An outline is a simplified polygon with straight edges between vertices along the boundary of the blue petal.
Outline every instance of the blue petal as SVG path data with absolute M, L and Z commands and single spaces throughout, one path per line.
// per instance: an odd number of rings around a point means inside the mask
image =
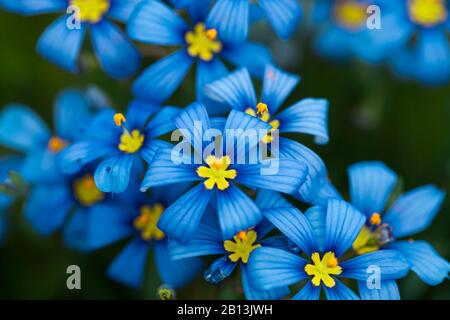
M 252 81 L 247 69 L 240 69 L 235 71 L 229 75 L 213 82 L 205 87 L 204 92 L 206 96 L 218 102 L 226 104 L 231 108 L 243 111 L 248 108 L 255 108 L 257 103 L 256 101 L 256 97 Z
M 143 130 L 151 117 L 161 110 L 161 106 L 152 102 L 138 99 L 134 99 L 128 104 L 127 111 L 125 116 L 126 120 L 126 127 L 130 130 L 137 129 L 141 131 Z
M 257 290 L 250 286 L 248 279 L 249 277 L 247 267 L 245 264 L 241 264 L 242 285 L 245 297 L 248 300 L 273 300 L 280 299 L 288 295 L 290 291 L 288 287 L 273 288 L 275 289 L 265 291 Z
M 94 50 L 102 68 L 111 76 L 115 78 L 125 78 L 134 74 L 140 66 L 141 59 L 139 51 L 134 46 L 126 37 L 124 33 L 117 27 L 113 24 L 105 20 L 97 24 L 91 26 L 91 33 Z
M 110 265 L 107 272 L 110 278 L 123 284 L 136 288 L 140 287 L 142 283 L 146 261 L 149 249 L 148 243 L 140 239 L 135 239 L 123 249 Z
M 24 210 L 25 216 L 35 231 L 42 235 L 46 236 L 49 235 L 62 226 L 70 210 L 75 205 L 71 197 L 70 189 L 64 184 L 39 185 L 34 188 L 27 199 Z
M 276 112 L 295 87 L 299 83 L 300 77 L 296 75 L 290 74 L 279 69 L 274 66 L 269 64 L 265 67 L 262 95 L 262 102 L 266 103 L 269 107 L 269 112 L 274 115 Z
M 108 12 L 108 16 L 121 21 L 123 22 L 127 22 L 137 5 L 141 3 L 143 1 L 141 0 L 112 0 L 111 2 L 111 6 Z
M 195 170 L 196 167 L 193 165 L 174 162 L 172 156 L 172 149 L 163 148 L 158 150 L 150 163 L 150 167 L 143 180 L 141 186 L 141 191 L 145 192 L 148 188 L 158 186 L 190 181 L 195 181 L 200 179 Z
M 411 264 L 411 268 L 419 277 L 423 281 L 429 285 L 436 285 L 449 278 L 450 264 L 438 254 L 436 250 L 428 243 L 424 241 L 415 241 L 411 242 L 407 241 L 396 241 L 388 246 L 388 248 L 400 251 L 408 262 Z
M 260 210 L 253 201 L 246 194 L 233 184 L 230 184 L 228 188 L 222 191 L 217 191 L 217 211 L 223 239 L 230 239 L 240 231 L 248 229 L 257 225 L 261 221 L 263 217 Z
M 184 35 L 188 28 L 185 22 L 170 8 L 161 2 L 157 1 L 146 1 L 137 7 L 128 21 L 127 30 L 130 37 L 135 40 L 150 44 L 169 45 L 180 45 L 185 44 Z
M 450 77 L 450 47 L 446 33 L 439 30 L 424 30 L 418 35 L 415 63 L 413 67 L 419 80 L 428 84 L 438 84 L 445 83 Z
M 312 228 L 317 246 L 318 251 L 323 252 L 324 250 L 325 233 L 326 225 L 327 208 L 324 206 L 315 206 L 310 208 L 305 212 L 305 216 L 309 222 Z
M 383 163 L 374 161 L 372 162 L 360 162 L 350 166 L 348 172 L 350 187 L 351 202 L 356 208 L 369 217 L 374 213 L 382 213 L 385 207 L 387 201 L 397 181 L 397 175 Z
M 333 288 L 329 288 L 325 286 L 323 287 L 327 298 L 329 300 L 360 300 L 360 298 L 350 289 L 347 286 L 337 279 L 335 279 L 336 284 Z
M 81 24 L 80 29 L 68 29 L 67 24 L 67 16 L 63 16 L 57 20 L 46 29 L 39 39 L 37 46 L 38 53 L 48 60 L 62 68 L 72 72 L 78 72 L 78 57 L 80 52 L 86 29 L 85 24 Z
M 357 237 L 361 229 L 365 223 L 366 217 L 345 201 L 341 200 L 329 200 L 327 210 L 326 222 L 324 240 L 324 251 L 333 251 L 336 255 L 338 257 L 342 256 L 352 245 L 354 241 Z
M 291 247 L 292 247 L 289 239 L 283 235 L 279 235 L 275 236 L 271 236 L 263 239 L 259 241 L 260 244 L 265 247 L 271 247 L 286 250 L 284 251 L 289 251 Z M 257 232 L 258 237 L 261 238 L 262 236 Z
M 218 32 L 219 37 L 222 41 L 229 42 L 241 42 L 245 40 L 248 34 L 249 22 L 249 0 L 218 0 L 210 12 L 207 19 L 206 24 L 208 28 L 215 28 Z
M 224 247 L 221 233 L 217 226 L 213 226 L 206 223 L 201 223 L 186 244 L 182 244 L 174 240 L 169 240 L 169 252 L 172 260 L 178 260 L 192 257 L 219 254 L 226 254 Z
M 303 288 L 296 294 L 292 297 L 292 300 L 318 300 L 320 299 L 320 295 L 321 287 L 319 286 L 314 286 L 311 281 L 307 281 L 307 282 Z
M 400 252 L 393 250 L 379 250 L 374 252 L 369 253 L 358 256 L 349 260 L 345 261 L 339 263 L 343 271 L 340 276 L 359 280 L 366 281 L 375 274 L 370 271 L 370 267 L 374 266 L 379 268 L 379 272 L 380 280 L 394 280 L 404 277 L 409 272 L 410 265 Z
M 216 80 L 221 78 L 228 74 L 228 71 L 226 67 L 218 57 L 209 62 L 206 62 L 199 60 L 197 64 L 196 75 L 196 97 L 198 101 L 205 101 L 204 92 L 205 85 L 209 84 Z M 220 114 L 220 112 L 215 112 L 215 114 Z
M 94 177 L 95 182 L 98 188 L 103 192 L 121 193 L 127 188 L 130 178 L 130 174 L 135 157 L 133 154 L 120 154 L 108 158 L 102 161 L 98 166 L 95 172 Z
M 56 99 L 54 109 L 54 120 L 56 131 L 60 137 L 70 142 L 77 141 L 80 137 L 80 133 L 85 130 L 90 118 L 89 103 L 85 96 L 80 91 L 69 89 L 61 92 Z
M 86 244 L 89 249 L 95 249 L 103 247 L 122 239 L 132 234 L 135 230 L 133 227 L 133 216 L 124 207 L 111 204 L 99 204 L 91 207 L 87 224 L 86 237 Z
M 425 230 L 431 223 L 441 206 L 445 197 L 445 193 L 441 190 L 432 185 L 426 185 L 412 190 L 400 196 L 386 213 L 383 218 L 384 221 L 392 226 L 392 231 L 395 238 L 406 237 Z
M 41 148 L 37 148 L 29 152 L 26 156 L 22 164 L 21 173 L 24 179 L 30 183 L 49 182 L 61 181 L 63 178 L 58 166 L 57 155 L 45 147 Z
M 259 190 L 256 197 L 255 202 L 258 207 L 262 210 L 267 209 L 285 207 L 292 207 L 291 203 L 287 200 L 279 193 L 273 191 L 265 190 Z
M 60 11 L 64 11 L 67 7 L 67 0 L 0 0 L 0 6 L 6 10 L 18 13 L 25 15 L 29 15 L 49 13 Z
M 167 244 L 165 241 L 160 241 L 155 243 L 154 247 L 155 251 L 155 261 L 158 272 L 159 273 L 164 284 L 176 289 L 188 285 L 199 273 L 203 265 L 201 258 L 193 258 L 178 260 L 176 261 L 170 260 Z
M 251 255 L 249 260 L 248 267 L 249 284 L 257 290 L 269 290 L 294 284 L 309 277 L 303 272 L 306 261 L 298 256 L 280 249 L 266 247 L 262 247 L 254 250 Z
M 174 116 L 180 112 L 181 108 L 167 106 L 167 107 L 162 108 L 160 112 L 159 112 L 151 119 L 146 128 L 146 130 L 151 137 L 155 137 L 163 135 L 172 131 L 175 129 L 175 125 L 172 120 Z
M 211 284 L 216 285 L 229 276 L 233 271 L 236 267 L 237 263 L 231 261 L 227 256 L 223 256 L 213 262 L 210 266 L 203 274 L 204 279 Z
M 195 232 L 198 227 L 212 193 L 204 188 L 203 184 L 199 184 L 176 201 L 168 208 L 165 211 L 158 223 L 158 227 L 167 234 L 170 239 L 173 239 L 182 243 L 186 243 L 193 237 Z
M 90 249 L 88 246 L 87 240 L 88 232 L 87 233 L 90 212 L 89 208 L 79 207 L 73 214 L 70 218 L 68 222 L 64 226 L 63 233 L 64 243 L 68 248 L 80 251 L 86 251 Z
M 388 280 L 386 281 L 380 281 L 380 289 L 374 288 L 369 288 L 366 281 L 358 281 L 358 286 L 359 292 L 361 299 L 366 300 L 400 300 L 400 295 L 398 287 L 395 280 Z
M 237 66 L 247 68 L 249 72 L 258 77 L 262 77 L 264 73 L 264 69 L 266 64 L 272 63 L 272 56 L 269 50 L 264 46 L 260 44 L 254 43 L 242 42 L 240 43 L 226 44 L 222 53 L 224 57 Z M 245 52 L 245 54 L 241 53 Z
M 157 103 L 161 103 L 167 100 L 179 86 L 192 65 L 193 59 L 183 50 L 179 50 L 156 62 L 149 67 L 137 78 L 133 84 L 133 93 L 138 97 Z
M 285 39 L 289 38 L 293 32 L 298 26 L 303 15 L 302 9 L 298 0 L 286 0 L 282 1 L 278 0 L 260 0 L 259 2 L 271 24 L 280 38 Z
M 64 173 L 71 174 L 75 173 L 81 170 L 85 164 L 89 163 L 104 156 L 112 154 L 117 153 L 117 149 L 110 146 L 95 142 L 86 141 L 82 142 L 76 143 L 62 150 L 58 155 L 59 164 L 60 168 Z
M 120 135 L 121 137 L 123 129 L 115 125 L 114 118 L 116 111 L 110 108 L 104 108 L 97 112 L 89 125 L 89 130 L 87 130 L 84 138 L 91 140 L 98 140 L 98 141 L 106 144 L 113 145 L 116 147 L 120 140 Z
M 261 165 L 246 165 L 236 166 L 237 176 L 236 181 L 250 187 L 259 188 L 291 194 L 297 193 L 302 184 L 304 183 L 308 170 L 307 166 L 302 162 L 282 158 L 268 161 L 261 161 Z
M 5 146 L 20 151 L 28 151 L 35 147 L 41 146 L 46 144 L 50 136 L 50 132 L 45 124 L 36 113 L 27 107 L 22 105 L 8 105 L 0 114 L 0 143 Z
M 277 118 L 280 122 L 280 132 L 292 132 L 310 134 L 315 136 L 315 142 L 319 144 L 325 144 L 329 141 L 328 130 L 328 101 L 324 99 L 303 99 L 285 110 L 278 115 Z
M 317 36 L 314 42 L 314 46 L 316 51 L 322 56 L 339 60 L 344 60 L 348 59 L 351 55 L 351 47 L 354 35 L 352 33 L 348 33 L 340 28 L 330 27 L 327 28 Z
M 281 208 L 267 209 L 263 211 L 264 216 L 272 223 L 286 236 L 305 252 L 309 257 L 314 252 L 318 251 L 318 247 L 312 226 L 306 217 L 298 209 L 291 207 L 293 208 Z
M 143 158 L 148 165 L 152 162 L 155 155 L 157 151 L 164 149 L 171 148 L 172 146 L 171 144 L 163 140 L 146 138 L 145 140 L 145 144 L 143 145 L 139 151 L 139 155 Z

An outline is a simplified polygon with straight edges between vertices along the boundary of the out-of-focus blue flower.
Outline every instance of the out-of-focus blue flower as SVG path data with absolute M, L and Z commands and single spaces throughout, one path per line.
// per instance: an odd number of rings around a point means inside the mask
M 131 171 L 137 172 L 143 168 L 143 160 L 149 163 L 157 149 L 169 144 L 155 138 L 174 129 L 171 119 L 180 109 L 173 107 L 162 107 L 135 100 L 129 106 L 126 115 L 107 109 L 99 112 L 87 129 L 84 138 L 65 149 L 60 155 L 61 165 L 62 170 L 66 173 L 72 174 L 79 171 L 83 166 L 98 160 L 102 160 L 95 170 L 95 183 L 102 192 L 120 193 L 125 191 L 129 183 Z
M 25 15 L 33 15 L 58 12 L 64 12 L 63 16 L 50 25 L 40 38 L 37 45 L 37 50 L 42 56 L 58 66 L 71 72 L 78 72 L 78 58 L 87 30 L 91 33 L 93 48 L 102 68 L 111 76 L 117 78 L 125 78 L 135 73 L 140 64 L 140 55 L 138 51 L 119 28 L 109 21 L 115 19 L 122 22 L 126 22 L 135 6 L 143 0 L 16 0 L 0 0 L 0 6 L 9 11 Z
M 436 285 L 447 279 L 450 268 L 449 263 L 438 255 L 430 244 L 424 241 L 406 240 L 398 240 L 402 238 L 408 238 L 424 230 L 429 226 L 441 207 L 445 196 L 444 192 L 432 185 L 422 186 L 408 192 L 397 198 L 390 208 L 385 210 L 389 197 L 397 181 L 397 175 L 382 162 L 361 162 L 350 166 L 348 171 L 350 184 L 351 203 L 366 215 L 366 222 L 353 245 L 354 250 L 359 254 L 381 250 L 395 250 L 401 253 L 411 265 L 411 269 L 426 283 L 430 285 Z M 381 298 L 391 299 L 399 297 L 398 289 L 392 292 L 392 288 L 398 288 L 393 280 L 382 284 L 380 290 L 368 290 L 363 282 L 359 285 L 361 297 L 368 299 Z
M 196 1 L 188 5 L 188 9 L 193 25 L 189 26 L 175 11 L 159 1 L 146 1 L 138 6 L 130 18 L 127 27 L 128 33 L 132 39 L 145 43 L 161 45 L 183 47 L 148 67 L 134 83 L 133 92 L 139 98 L 160 103 L 168 99 L 179 86 L 194 62 L 196 63 L 196 92 L 197 100 L 204 102 L 203 95 L 203 86 L 229 73 L 222 61 L 222 57 L 236 65 L 247 67 L 251 72 L 257 75 L 262 75 L 264 65 L 272 60 L 270 53 L 264 46 L 254 43 L 241 41 L 234 30 L 239 30 L 241 26 L 231 23 L 229 12 L 217 10 L 208 11 L 210 0 Z M 211 108 L 212 112 L 218 111 Z
M 288 248 L 287 239 L 283 236 L 274 236 L 266 237 L 275 228 L 267 219 L 263 219 L 259 224 L 252 228 L 238 232 L 233 238 L 224 241 L 217 221 L 217 217 L 207 213 L 190 240 L 187 244 L 181 244 L 176 241 L 169 241 L 169 252 L 172 259 L 177 260 L 189 257 L 216 255 L 221 255 L 223 256 L 214 261 L 204 275 L 205 280 L 213 284 L 217 284 L 229 276 L 236 266 L 240 265 L 241 271 L 243 292 L 246 298 L 250 300 L 261 299 L 278 299 L 288 295 L 289 289 L 285 287 L 267 291 L 259 291 L 252 288 L 248 281 L 248 273 L 247 266 L 248 260 L 255 248 L 263 246 L 282 248 Z M 286 207 L 291 207 L 290 203 L 281 196 L 275 192 L 262 190 L 258 193 L 255 203 L 263 212 L 273 208 Z
M 264 160 L 257 159 L 251 160 L 251 155 L 259 143 L 258 137 L 248 139 L 248 131 L 261 133 L 260 138 L 267 134 L 270 126 L 257 118 L 240 111 L 232 110 L 227 119 L 210 119 L 205 107 L 199 103 L 193 103 L 174 117 L 173 121 L 183 136 L 183 140 L 174 148 L 161 148 L 154 157 L 140 188 L 144 191 L 151 187 L 183 182 L 201 181 L 171 205 L 159 222 L 159 226 L 169 237 L 182 243 L 187 243 L 194 235 L 209 202 L 217 211 L 223 239 L 230 239 L 240 231 L 256 226 L 263 218 L 262 213 L 251 198 L 237 186 L 243 186 L 271 190 L 291 194 L 295 194 L 305 180 L 308 169 L 304 162 L 281 157 Z M 178 150 L 179 146 L 194 150 L 190 156 L 183 150 Z M 220 143 L 214 148 L 207 144 L 213 140 Z M 228 142 L 233 133 L 233 148 L 229 148 Z
M 300 80 L 299 76 L 287 73 L 271 65 L 265 65 L 263 84 L 261 96 L 258 100 L 249 74 L 246 69 L 241 69 L 232 73 L 205 86 L 204 92 L 206 96 L 233 109 L 242 111 L 269 124 L 272 131 L 277 130 L 281 133 L 300 133 L 314 135 L 317 143 L 324 144 L 328 142 L 328 101 L 324 99 L 304 99 L 278 113 L 279 109 Z M 326 167 L 318 155 L 303 145 L 290 139 L 281 137 L 278 142 L 280 156 L 304 161 L 308 166 L 308 175 L 306 180 L 299 191 L 300 200 L 314 204 L 317 198 L 317 192 L 326 179 Z M 271 145 L 272 137 L 268 135 L 263 142 Z
M 263 247 L 255 249 L 249 260 L 248 271 L 250 285 L 259 290 L 268 290 L 298 283 L 303 280 L 307 280 L 303 287 L 292 299 L 311 300 L 319 299 L 322 288 L 328 300 L 360 299 L 355 293 L 339 280 L 339 278 L 349 278 L 359 280 L 367 286 L 376 284 L 369 281 L 373 273 L 367 272 L 372 268 L 377 268 L 379 280 L 384 281 L 391 281 L 406 276 L 410 266 L 401 253 L 395 250 L 382 250 L 369 253 L 342 261 L 341 257 L 348 252 L 359 233 L 365 222 L 365 216 L 345 201 L 335 199 L 329 201 L 325 211 L 318 207 L 313 207 L 303 215 L 300 211 L 294 208 L 280 208 L 271 210 L 264 215 L 272 223 L 302 250 L 309 260 L 281 249 Z
M 7 106 L 0 115 L 0 141 L 3 145 L 22 153 L 24 158 L 18 170 L 31 188 L 24 207 L 25 216 L 35 230 L 42 235 L 49 235 L 67 223 L 64 230 L 66 243 L 70 246 L 83 250 L 83 241 L 82 224 L 91 207 L 97 204 L 111 201 L 104 194 L 97 189 L 88 168 L 84 168 L 79 174 L 72 176 L 65 175 L 59 169 L 57 157 L 59 153 L 71 143 L 75 142 L 82 137 L 94 111 L 100 107 L 92 101 L 90 93 L 73 90 L 65 90 L 57 97 L 54 108 L 55 135 L 51 134 L 49 129 L 39 117 L 30 109 L 22 105 L 13 105 Z M 14 160 L 13 164 L 16 168 L 20 162 Z M 89 92 L 98 92 L 90 88 Z
M 153 188 L 150 197 L 133 188 L 127 191 L 126 201 L 112 208 L 108 206 L 101 205 L 94 207 L 87 220 L 86 229 L 86 247 L 90 250 L 101 248 L 126 238 L 132 237 L 131 241 L 118 255 L 111 264 L 108 270 L 109 277 L 126 285 L 138 288 L 142 283 L 149 249 L 153 247 L 156 268 L 164 284 L 174 288 L 178 288 L 188 284 L 199 272 L 203 265 L 200 258 L 189 258 L 176 261 L 171 261 L 169 257 L 167 236 L 156 225 L 166 209 L 179 195 L 185 189 L 179 186 L 168 192 L 166 188 Z

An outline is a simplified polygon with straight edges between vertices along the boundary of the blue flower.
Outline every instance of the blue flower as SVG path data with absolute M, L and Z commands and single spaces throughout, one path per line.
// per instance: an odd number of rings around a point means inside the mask
M 245 297 L 250 300 L 259 299 L 276 299 L 284 297 L 289 293 L 289 289 L 286 287 L 265 291 L 258 291 L 251 287 L 248 281 L 249 276 L 247 266 L 248 260 L 254 250 L 259 247 L 264 246 L 282 248 L 287 248 L 287 239 L 283 236 L 266 236 L 275 228 L 267 219 L 263 219 L 260 223 L 253 228 L 240 231 L 231 239 L 223 240 L 217 220 L 217 216 L 212 216 L 207 213 L 190 240 L 187 244 L 181 244 L 176 241 L 169 241 L 169 252 L 172 259 L 177 260 L 189 257 L 216 255 L 223 255 L 214 261 L 204 275 L 205 280 L 213 284 L 217 284 L 229 276 L 238 264 L 241 268 L 242 284 Z M 286 201 L 283 197 L 275 192 L 262 190 L 258 193 L 255 203 L 261 210 L 265 211 L 280 207 L 291 207 L 290 203 Z
M 117 26 L 110 22 L 110 18 L 126 23 L 134 7 L 142 0 L 42 0 L 38 1 L 32 0 L 0 0 L 0 6 L 10 11 L 25 15 L 32 15 L 59 12 L 64 12 L 63 16 L 50 25 L 40 38 L 37 45 L 37 50 L 42 56 L 58 66 L 71 72 L 78 72 L 78 59 L 87 29 L 91 32 L 93 48 L 102 68 L 111 76 L 117 78 L 125 78 L 135 73 L 140 64 L 140 55 L 138 51 Z
M 188 145 L 188 149 L 194 148 L 194 160 L 185 153 L 180 155 L 175 148 L 161 148 L 153 159 L 142 183 L 140 190 L 144 191 L 151 187 L 190 181 L 201 181 L 196 186 L 182 196 L 169 207 L 159 222 L 159 226 L 169 237 L 182 243 L 187 243 L 194 235 L 209 202 L 216 208 L 223 239 L 230 239 L 238 232 L 257 225 L 263 218 L 261 211 L 248 196 L 237 185 L 270 190 L 291 194 L 296 193 L 304 181 L 308 170 L 305 164 L 301 161 L 284 158 L 279 158 L 250 162 L 250 156 L 257 146 L 258 137 L 248 139 L 246 135 L 248 129 L 261 131 L 266 134 L 269 128 L 268 124 L 243 112 L 232 110 L 227 119 L 210 119 L 205 107 L 199 103 L 193 103 L 175 116 L 173 121 L 185 138 L 176 147 Z M 219 142 L 221 136 L 224 140 L 217 150 L 213 150 L 210 145 L 206 145 L 206 140 L 215 138 Z M 228 132 L 235 133 L 234 149 L 226 148 L 227 142 L 231 140 Z M 210 131 L 214 132 L 214 136 L 205 138 Z M 197 159 L 199 154 L 202 159 Z
M 311 300 L 319 299 L 321 288 L 325 291 L 326 299 L 335 300 L 358 299 L 357 295 L 342 282 L 338 278 L 348 278 L 358 280 L 366 286 L 377 286 L 377 281 L 372 282 L 370 270 L 375 268 L 380 281 L 391 281 L 405 276 L 409 269 L 409 265 L 402 255 L 396 250 L 383 250 L 347 259 L 340 259 L 348 252 L 359 233 L 365 222 L 365 216 L 343 200 L 330 200 L 325 210 L 320 207 L 313 207 L 303 215 L 300 211 L 294 208 L 277 208 L 266 213 L 266 218 L 299 247 L 307 258 L 302 257 L 281 249 L 262 247 L 255 250 L 250 258 L 248 267 L 249 283 L 255 288 L 261 290 L 268 290 L 294 284 L 306 280 L 302 289 L 292 299 Z
M 160 103 L 168 99 L 179 86 L 193 63 L 197 62 L 196 73 L 196 92 L 197 100 L 204 102 L 202 93 L 204 85 L 227 74 L 227 69 L 220 58 L 225 58 L 234 64 L 247 67 L 252 73 L 260 75 L 264 64 L 271 61 L 271 55 L 266 48 L 258 44 L 240 41 L 235 36 L 233 31 L 240 27 L 232 23 L 221 26 L 221 30 L 217 29 L 221 22 L 230 20 L 226 17 L 227 12 L 217 11 L 205 12 L 208 6 L 209 1 L 196 1 L 187 7 L 194 25 L 191 27 L 169 7 L 158 1 L 147 1 L 136 8 L 128 23 L 127 30 L 132 39 L 145 43 L 172 46 L 181 46 L 183 49 L 178 50 L 148 67 L 134 83 L 132 92 L 139 98 Z M 214 107 L 211 111 L 218 111 Z
M 206 85 L 204 91 L 206 96 L 215 101 L 223 104 L 232 109 L 243 111 L 269 124 L 272 131 L 277 130 L 281 133 L 300 133 L 314 135 L 316 143 L 323 144 L 328 143 L 328 101 L 324 99 L 304 99 L 297 102 L 293 105 L 278 113 L 279 109 L 300 80 L 299 76 L 287 73 L 271 65 L 266 65 L 264 71 L 263 85 L 261 97 L 257 100 L 250 76 L 246 69 L 240 69 L 223 78 Z M 308 175 L 306 181 L 299 191 L 299 196 L 302 201 L 314 204 L 317 198 L 316 192 L 326 179 L 326 167 L 320 157 L 311 150 L 299 143 L 290 139 L 281 137 L 279 141 L 279 152 L 281 157 L 287 157 L 304 161 L 308 166 Z M 270 135 L 264 138 L 264 143 L 271 145 L 272 140 Z
M 162 146 L 167 146 L 167 143 L 155 138 L 170 131 L 174 128 L 171 119 L 180 109 L 173 107 L 161 107 L 135 100 L 129 106 L 127 114 L 115 113 L 111 108 L 99 112 L 87 129 L 83 139 L 65 149 L 60 155 L 61 167 L 65 173 L 76 173 L 85 165 L 97 160 L 102 160 L 95 170 L 95 183 L 102 192 L 120 193 L 125 191 L 129 183 L 131 171 L 140 171 L 143 167 L 142 159 L 149 163 L 157 149 Z
M 385 210 L 389 197 L 397 181 L 397 175 L 382 162 L 360 162 L 349 167 L 348 171 L 350 184 L 351 203 L 366 215 L 366 222 L 359 236 L 353 244 L 354 250 L 360 254 L 381 250 L 395 250 L 401 253 L 411 265 L 411 269 L 426 283 L 430 285 L 436 285 L 447 279 L 450 268 L 449 263 L 438 255 L 432 246 L 425 241 L 403 240 L 398 239 L 410 237 L 424 230 L 429 226 L 439 210 L 446 194 L 434 186 L 430 185 L 419 187 L 404 194 L 397 198 L 390 208 Z M 365 290 L 364 286 L 360 287 L 360 292 L 363 298 L 371 299 L 375 296 L 387 297 L 390 287 L 396 287 L 395 281 L 382 286 L 379 292 Z M 399 298 L 398 292 L 395 298 Z
M 113 207 L 101 205 L 94 207 L 87 219 L 86 227 L 86 246 L 90 251 L 103 247 L 126 238 L 132 238 L 129 243 L 117 256 L 108 268 L 108 276 L 117 281 L 136 288 L 141 286 L 144 274 L 149 249 L 153 247 L 156 268 L 164 284 L 176 288 L 186 285 L 196 276 L 203 266 L 201 259 L 197 258 L 189 258 L 176 261 L 171 261 L 169 257 L 167 236 L 156 226 L 166 207 L 167 208 L 184 188 L 173 189 L 168 193 L 166 188 L 152 188 L 151 196 L 147 198 L 145 194 L 130 188 L 125 201 Z

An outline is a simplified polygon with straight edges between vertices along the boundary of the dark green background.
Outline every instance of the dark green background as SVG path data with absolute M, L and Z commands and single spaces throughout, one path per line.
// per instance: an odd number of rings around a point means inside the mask
M 270 29 L 258 25 L 255 31 L 256 37 L 271 46 L 278 63 L 289 71 L 300 74 L 304 78 L 286 105 L 306 97 L 324 97 L 330 101 L 329 125 L 331 140 L 326 146 L 315 146 L 311 138 L 300 137 L 301 141 L 315 150 L 325 160 L 334 183 L 344 195 L 348 195 L 347 166 L 360 160 L 381 160 L 398 173 L 405 191 L 431 182 L 449 192 L 450 182 L 450 86 L 446 85 L 438 88 L 426 87 L 414 83 L 397 81 L 384 67 L 365 65 L 356 61 L 339 65 L 317 58 L 310 50 L 310 38 L 304 27 L 287 43 L 276 40 Z M 0 249 L 0 298 L 155 298 L 159 283 L 153 267 L 147 268 L 146 282 L 141 290 L 128 289 L 107 279 L 105 273 L 108 264 L 124 243 L 85 255 L 65 249 L 58 234 L 49 238 L 43 238 L 35 234 L 23 219 L 19 203 L 8 212 L 10 224 L 6 243 Z M 0 107 L 12 102 L 21 102 L 31 107 L 51 124 L 53 100 L 60 90 L 69 87 L 85 88 L 89 84 L 96 84 L 109 95 L 117 108 L 124 108 L 130 99 L 130 81 L 115 81 L 107 77 L 98 67 L 90 54 L 90 46 L 88 41 L 83 59 L 88 67 L 83 75 L 73 75 L 61 70 L 42 59 L 35 52 L 36 41 L 45 28 L 57 16 L 43 16 L 28 18 L 0 12 Z M 450 201 L 448 196 L 432 227 L 414 238 L 428 240 L 448 260 L 450 256 Z M 235 275 L 218 288 L 199 280 L 193 285 L 177 293 L 179 298 L 239 298 L 239 274 Z M 447 282 L 435 287 L 426 286 L 412 273 L 400 282 L 403 299 L 450 299 L 450 289 Z M 78 264 L 82 270 L 82 291 L 70 291 L 66 289 L 66 266 Z M 169 102 L 182 107 L 193 101 L 193 78 L 192 74 Z M 145 67 L 162 52 L 145 47 Z

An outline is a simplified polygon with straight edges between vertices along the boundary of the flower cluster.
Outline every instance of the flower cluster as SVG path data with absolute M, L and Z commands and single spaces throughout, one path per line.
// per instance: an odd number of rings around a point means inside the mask
M 140 67 L 140 54 L 132 42 L 177 48 L 144 70 L 132 84 L 133 99 L 124 111 L 116 108 L 102 91 L 92 86 L 84 90 L 66 89 L 57 96 L 53 109 L 54 118 L 51 130 L 30 107 L 18 104 L 7 105 L 0 114 L 0 144 L 12 152 L 0 159 L 1 207 L 3 212 L 14 202 L 21 178 L 26 185 L 24 215 L 35 231 L 45 237 L 61 230 L 65 245 L 82 252 L 98 250 L 126 238 L 131 240 L 112 262 L 107 272 L 110 278 L 133 287 L 142 285 L 150 249 L 154 251 L 151 272 L 157 272 L 163 284 L 175 289 L 185 286 L 201 274 L 208 283 L 218 285 L 239 266 L 242 290 L 246 299 L 320 299 L 322 288 L 327 299 L 400 299 L 396 281 L 412 270 L 428 285 L 437 285 L 447 278 L 450 266 L 427 242 L 408 238 L 427 228 L 439 210 L 445 193 L 433 185 L 418 188 L 399 197 L 386 209 L 389 197 L 397 181 L 397 175 L 382 162 L 360 162 L 349 167 L 350 198 L 347 202 L 329 180 L 325 164 L 316 153 L 298 141 L 298 135 L 310 135 L 318 145 L 328 143 L 328 100 L 321 98 L 306 98 L 285 107 L 285 102 L 301 78 L 277 67 L 267 47 L 247 40 L 250 27 L 255 20 L 266 19 L 281 39 L 289 38 L 301 20 L 303 12 L 299 1 L 293 0 L 171 0 L 169 4 L 159 0 L 0 0 L 2 8 L 25 15 L 58 12 L 64 13 L 38 40 L 37 52 L 62 68 L 76 73 L 82 66 L 79 57 L 86 31 L 90 30 L 94 51 L 103 70 L 113 78 L 132 76 Z M 383 59 L 386 52 L 403 44 L 408 60 L 399 57 L 400 63 L 410 63 L 418 67 L 414 75 L 426 81 L 443 80 L 446 64 L 437 58 L 450 58 L 450 52 L 442 49 L 430 63 L 428 49 L 419 40 L 414 49 L 406 48 L 407 40 L 417 33 L 433 40 L 423 40 L 426 44 L 444 47 L 442 26 L 448 21 L 445 1 L 406 1 L 409 27 L 404 27 L 397 19 L 406 2 L 389 6 L 393 24 L 399 28 L 397 35 L 377 35 L 377 51 L 354 44 L 359 37 L 368 38 L 370 32 L 358 30 L 366 17 L 364 1 L 317 1 L 317 9 L 323 14 L 333 14 L 334 25 L 328 25 L 317 41 L 319 50 L 327 54 L 329 48 L 340 57 L 357 52 L 371 60 Z M 192 66 L 195 66 L 195 101 L 182 107 L 166 105 L 168 99 L 176 92 Z M 109 20 L 116 19 L 126 24 L 126 34 Z M 260 95 L 252 80 L 252 76 L 263 81 Z M 2 212 L 0 219 L 0 235 L 4 235 L 5 218 Z M 301 289 L 290 296 L 290 286 L 301 283 Z M 205 265 L 204 256 L 215 256 L 211 265 Z M 310 207 L 303 214 L 299 205 Z M 393 61 L 397 71 L 403 69 Z

